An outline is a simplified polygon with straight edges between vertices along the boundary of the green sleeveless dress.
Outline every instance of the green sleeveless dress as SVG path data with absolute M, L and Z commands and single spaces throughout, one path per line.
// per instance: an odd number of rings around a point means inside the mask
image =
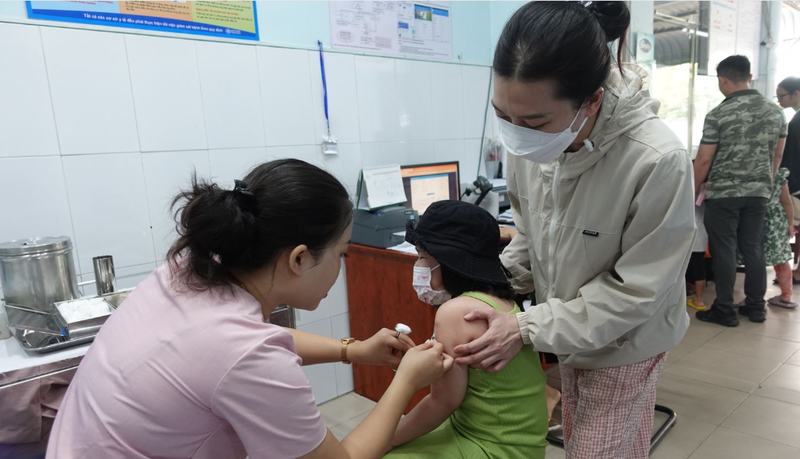
M 384 457 L 393 459 L 416 459 L 420 458 L 453 459 L 544 459 L 548 429 L 547 408 L 544 390 L 546 378 L 537 354 L 530 346 L 525 346 L 505 368 L 496 374 L 477 369 L 469 369 L 467 390 L 462 404 L 443 424 L 433 431 L 393 450 Z M 490 298 L 480 293 L 470 292 L 462 295 L 477 299 L 500 311 L 500 306 Z M 521 312 L 516 304 L 510 314 Z

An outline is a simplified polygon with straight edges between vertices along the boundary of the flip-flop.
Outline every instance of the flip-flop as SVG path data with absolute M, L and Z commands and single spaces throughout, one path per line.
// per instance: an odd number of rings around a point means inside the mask
M 788 309 L 794 309 L 798 307 L 798 304 L 793 302 L 787 302 L 782 300 L 779 295 L 771 298 L 767 301 L 770 305 L 776 306 Z
M 688 306 L 694 309 L 702 311 L 707 309 L 708 308 L 704 305 L 698 305 L 693 301 L 695 300 L 691 297 L 687 299 L 687 306 Z

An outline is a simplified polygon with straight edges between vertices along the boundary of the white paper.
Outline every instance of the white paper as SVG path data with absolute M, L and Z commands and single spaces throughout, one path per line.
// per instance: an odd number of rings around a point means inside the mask
M 370 210 L 391 205 L 407 202 L 399 165 L 391 165 L 372 168 L 363 169 L 359 177 L 358 192 L 358 208 Z
M 713 0 L 710 4 L 709 59 L 708 65 L 710 74 L 723 59 L 733 55 L 745 55 L 751 61 L 751 72 L 754 78 L 758 77 L 760 39 L 761 27 L 761 2 L 737 0 Z
M 414 245 L 407 242 L 403 242 L 402 244 L 392 247 L 389 247 L 388 250 L 391 250 L 414 255 L 417 255 L 417 251 Z
M 715 0 L 710 3 L 710 8 L 709 51 L 709 63 L 708 61 L 709 74 L 718 65 L 720 61 L 735 53 L 736 45 L 737 5 L 735 1 L 727 1 Z
M 762 7 L 761 2 L 755 1 L 739 1 L 737 11 L 738 15 L 736 39 L 736 54 L 747 56 L 751 63 L 751 72 L 755 80 L 759 75 L 759 54 L 761 39 L 761 15 Z
M 491 179 L 489 180 L 492 184 L 494 189 L 495 188 L 507 187 L 507 182 L 505 178 L 499 178 L 495 179 Z
M 338 153 L 338 143 L 334 142 L 323 141 L 322 146 L 323 154 L 328 155 L 337 155 Z
M 452 24 L 450 6 L 451 2 L 396 2 L 374 1 L 335 1 L 329 3 L 329 9 L 333 48 L 344 49 L 412 57 L 425 57 L 441 59 L 452 59 Z

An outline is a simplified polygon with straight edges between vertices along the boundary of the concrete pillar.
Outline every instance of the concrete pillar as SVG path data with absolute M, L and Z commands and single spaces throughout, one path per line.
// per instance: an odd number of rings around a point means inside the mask
M 643 1 L 635 1 L 627 2 L 631 13 L 631 24 L 628 33 L 625 49 L 623 52 L 623 60 L 629 62 L 636 62 L 637 37 L 641 34 L 653 34 L 654 8 L 654 1 L 649 0 Z M 646 68 L 652 73 L 654 69 L 653 62 L 639 62 L 642 66 Z
M 631 13 L 631 23 L 629 33 L 629 43 L 634 45 L 637 33 L 653 33 L 654 11 L 654 1 L 650 0 L 644 1 L 634 1 L 628 2 Z
M 780 38 L 781 10 L 783 3 L 782 1 L 764 1 L 762 9 L 761 31 L 762 43 L 759 54 L 758 72 L 759 78 L 753 82 L 753 87 L 768 97 L 774 95 L 777 84 L 776 78 L 778 61 L 777 48 L 777 44 Z

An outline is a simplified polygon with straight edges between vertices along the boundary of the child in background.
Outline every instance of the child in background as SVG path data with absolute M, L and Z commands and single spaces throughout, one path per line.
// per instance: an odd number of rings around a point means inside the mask
M 766 266 L 773 266 L 776 273 L 777 280 L 781 290 L 781 294 L 767 300 L 768 304 L 790 309 L 796 308 L 797 304 L 792 301 L 792 269 L 791 262 L 793 258 L 790 242 L 794 232 L 793 221 L 793 206 L 788 186 L 788 180 L 789 170 L 781 167 L 773 180 L 773 188 L 768 202 L 763 243 Z M 737 253 L 738 263 L 742 264 L 741 253 Z
M 702 310 L 706 309 L 703 297 L 706 285 L 705 259 L 705 255 L 708 243 L 708 238 L 704 223 L 704 204 L 695 205 L 695 215 L 696 233 L 692 248 L 692 252 L 687 270 L 687 281 L 694 284 L 695 288 L 695 293 L 687 299 L 687 305 L 693 309 Z
M 792 309 L 797 307 L 796 303 L 792 302 L 792 269 L 791 262 L 793 258 L 790 242 L 794 232 L 793 222 L 794 218 L 793 213 L 794 208 L 788 186 L 789 170 L 781 167 L 773 181 L 773 188 L 768 205 L 766 226 L 764 236 L 764 250 L 766 264 L 774 267 L 781 290 L 781 294 L 767 300 L 770 305 Z

